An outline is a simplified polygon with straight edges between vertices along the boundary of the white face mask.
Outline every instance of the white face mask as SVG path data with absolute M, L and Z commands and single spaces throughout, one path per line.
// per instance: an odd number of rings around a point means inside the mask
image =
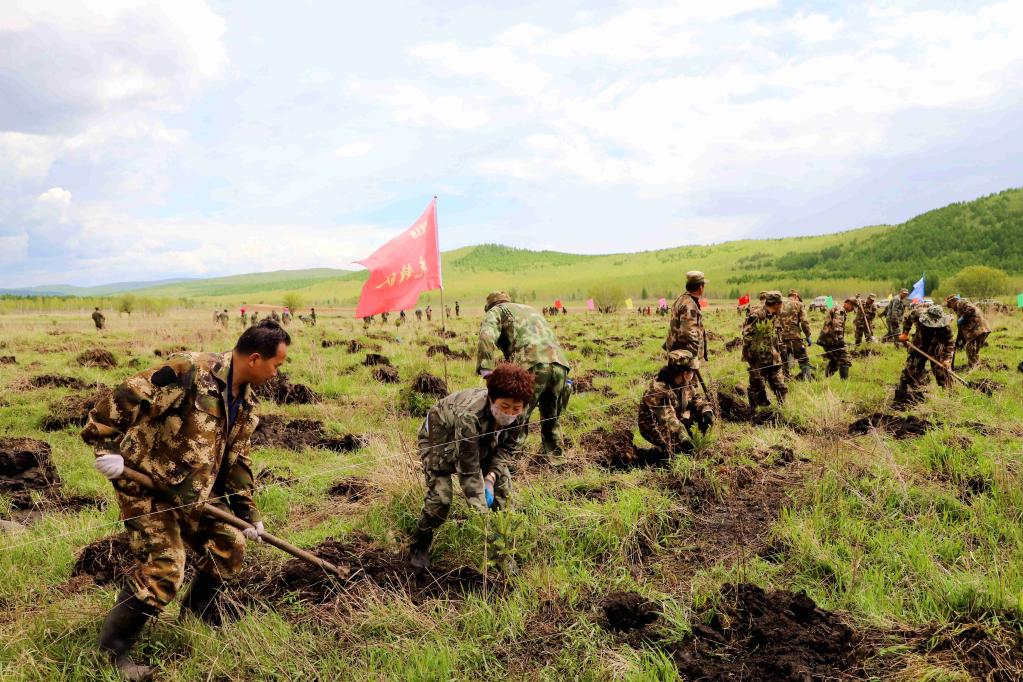
M 491 411 L 494 418 L 498 425 L 504 427 L 511 425 L 516 420 L 518 415 L 509 415 L 500 410 L 495 404 L 491 404 Z

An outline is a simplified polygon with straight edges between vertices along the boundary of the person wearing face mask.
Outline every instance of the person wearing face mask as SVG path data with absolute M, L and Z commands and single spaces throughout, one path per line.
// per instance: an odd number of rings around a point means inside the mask
M 426 496 L 410 549 L 409 564 L 419 572 L 429 568 L 429 552 L 435 531 L 447 518 L 452 501 L 452 476 L 457 475 L 460 487 L 470 507 L 478 513 L 509 508 L 511 488 L 510 464 L 520 452 L 520 437 L 526 426 L 525 407 L 533 396 L 534 380 L 530 372 L 513 363 L 500 363 L 485 377 L 486 387 L 465 389 L 448 395 L 431 408 L 418 433 L 418 444 L 426 486 Z

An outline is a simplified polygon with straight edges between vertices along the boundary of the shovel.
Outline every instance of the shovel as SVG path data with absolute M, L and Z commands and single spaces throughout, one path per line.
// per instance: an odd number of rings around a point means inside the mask
M 297 547 L 269 533 L 263 532 L 259 537 L 265 542 L 295 557 L 311 564 L 342 579 L 347 579 L 350 575 L 350 571 L 337 566 L 307 551 Z M 240 530 L 253 528 L 253 525 L 207 502 L 202 509 L 204 513 Z M 157 488 L 149 475 L 125 467 L 120 478 L 134 482 L 149 490 L 157 491 Z
M 936 364 L 945 368 L 948 373 L 964 385 L 970 388 L 974 388 L 971 384 L 942 363 L 916 346 L 910 341 L 906 341 L 907 346 L 912 350 L 918 353 L 927 359 Z

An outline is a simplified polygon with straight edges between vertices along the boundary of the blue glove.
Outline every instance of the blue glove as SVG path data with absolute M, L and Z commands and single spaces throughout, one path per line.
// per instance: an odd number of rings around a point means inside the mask
M 808 346 L 813 346 L 813 343 L 810 337 L 806 337 L 806 339 Z
M 485 496 L 487 507 L 490 508 L 493 506 L 494 502 L 493 484 L 488 481 L 485 484 Z

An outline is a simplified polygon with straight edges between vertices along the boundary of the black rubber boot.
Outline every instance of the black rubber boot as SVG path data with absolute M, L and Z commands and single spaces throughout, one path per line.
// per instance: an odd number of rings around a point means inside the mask
M 218 577 L 206 572 L 197 572 L 182 600 L 181 616 L 184 617 L 186 613 L 190 613 L 212 626 L 219 626 L 222 621 L 219 607 L 215 602 L 223 586 L 223 581 Z
M 417 529 L 410 549 L 409 564 L 415 570 L 420 572 L 428 570 L 430 565 L 430 556 L 429 552 L 432 542 L 434 533 L 433 530 L 425 530 Z
M 841 379 L 845 380 L 849 379 L 849 375 L 850 367 L 846 365 L 842 366 L 839 366 L 839 374 Z
M 150 618 L 156 615 L 159 610 L 138 600 L 130 589 L 123 588 L 118 597 L 117 602 L 106 618 L 101 629 L 99 644 L 100 649 L 110 657 L 123 680 L 150 680 L 154 671 L 153 667 L 134 663 L 128 653 L 137 640 L 143 628 Z
M 809 381 L 813 379 L 813 370 L 812 366 L 808 365 L 802 365 L 800 373 L 798 379 L 804 381 Z

